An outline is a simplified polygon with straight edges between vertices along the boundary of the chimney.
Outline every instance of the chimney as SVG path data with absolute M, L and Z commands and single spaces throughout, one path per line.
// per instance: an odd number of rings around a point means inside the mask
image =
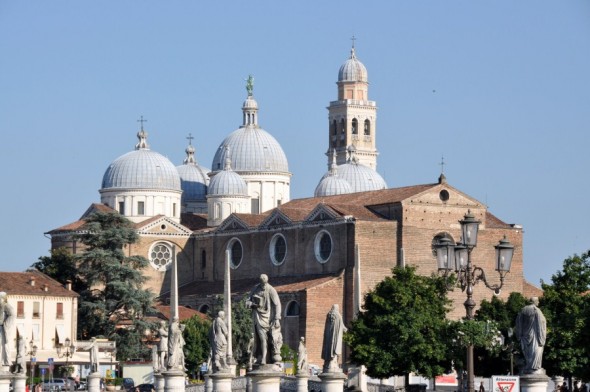
M 67 280 L 66 283 L 65 288 L 69 291 L 73 290 L 72 289 L 72 282 L 71 280 Z
M 35 278 L 34 276 L 30 276 L 29 280 L 29 284 L 32 286 L 35 286 Z

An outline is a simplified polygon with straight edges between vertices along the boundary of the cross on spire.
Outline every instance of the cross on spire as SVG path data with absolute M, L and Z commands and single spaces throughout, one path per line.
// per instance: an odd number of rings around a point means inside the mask
M 441 159 L 441 163 L 438 164 L 441 166 L 441 174 L 444 174 L 444 167 L 445 163 L 444 160 L 444 156 L 442 156 Z
M 351 38 L 352 43 L 352 47 L 354 50 L 355 46 L 356 36 L 355 38 L 354 34 Z
M 141 131 L 145 130 L 144 129 L 143 125 L 145 121 L 146 122 L 148 121 L 144 119 L 143 116 L 144 115 L 141 115 L 139 120 L 136 121 L 141 123 Z
M 192 133 L 189 133 L 188 137 L 185 138 L 188 140 L 189 140 L 189 145 L 192 145 L 192 141 L 194 138 L 192 135 Z

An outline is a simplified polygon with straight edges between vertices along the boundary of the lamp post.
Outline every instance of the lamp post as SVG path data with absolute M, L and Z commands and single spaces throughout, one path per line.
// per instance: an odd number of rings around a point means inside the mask
M 34 358 L 36 355 L 38 347 L 34 344 L 34 340 L 32 338 L 29 344 L 30 349 L 26 354 L 30 356 L 30 372 L 31 376 L 30 383 L 31 389 L 33 385 L 34 372 L 34 369 L 36 358 Z
M 64 344 L 61 344 L 56 347 L 57 353 L 59 358 L 66 357 L 66 371 L 69 377 L 69 371 L 68 366 L 69 358 L 73 357 L 74 353 L 75 353 L 76 349 L 75 345 L 72 345 L 71 339 L 66 338 Z M 69 383 L 66 375 L 66 389 L 69 390 Z
M 473 291 L 474 285 L 481 281 L 498 295 L 504 283 L 504 278 L 510 270 L 514 250 L 514 246 L 504 237 L 495 247 L 496 251 L 496 269 L 500 277 L 500 283 L 493 285 L 488 283 L 483 269 L 472 264 L 471 255 L 473 248 L 477 246 L 477 237 L 480 223 L 469 210 L 460 222 L 462 234 L 461 241 L 455 245 L 449 238 L 441 238 L 436 245 L 437 269 L 447 275 L 453 268 L 457 274 L 457 278 L 461 288 L 468 295 L 464 304 L 466 311 L 466 318 L 471 321 L 474 316 L 475 301 L 473 299 Z M 474 377 L 473 344 L 469 343 L 466 355 L 468 392 L 474 392 Z

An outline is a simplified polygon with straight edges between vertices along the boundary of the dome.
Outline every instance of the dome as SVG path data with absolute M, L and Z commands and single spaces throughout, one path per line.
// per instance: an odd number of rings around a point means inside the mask
M 182 165 L 176 167 L 180 177 L 182 192 L 182 202 L 185 203 L 188 201 L 201 200 L 205 200 L 207 193 L 207 187 L 209 183 L 209 178 L 207 174 L 210 170 L 199 165 L 198 164 L 195 158 L 195 148 L 190 144 L 188 145 L 185 151 L 187 155 Z M 189 135 L 189 140 L 193 139 L 192 135 Z
M 243 105 L 243 109 L 258 109 L 258 105 L 256 101 L 252 96 L 248 96 L 246 100 L 244 101 Z
M 368 82 L 368 76 L 366 68 L 356 57 L 355 52 L 354 46 L 351 50 L 351 54 L 349 59 L 340 67 L 338 78 L 338 82 Z
M 352 192 L 359 192 L 377 190 L 386 189 L 387 185 L 385 181 L 379 173 L 367 166 L 354 162 L 351 162 L 338 166 L 338 176 L 347 181 L 352 188 Z
M 137 134 L 140 141 L 136 147 L 136 150 L 126 153 L 111 163 L 104 174 L 101 189 L 104 190 L 112 188 L 139 189 L 162 189 L 180 191 L 181 187 L 179 174 L 172 162 L 162 155 L 149 149 L 146 142 L 147 133 L 142 130 Z
M 244 180 L 235 172 L 231 170 L 222 170 L 215 175 L 211 180 L 209 184 L 208 191 L 208 196 L 232 196 L 236 195 L 243 196 L 248 196 L 247 186 Z
M 314 193 L 314 197 L 319 197 L 337 195 L 351 193 L 353 192 L 352 188 L 349 183 L 345 180 L 336 175 L 328 175 L 322 179 L 316 188 Z

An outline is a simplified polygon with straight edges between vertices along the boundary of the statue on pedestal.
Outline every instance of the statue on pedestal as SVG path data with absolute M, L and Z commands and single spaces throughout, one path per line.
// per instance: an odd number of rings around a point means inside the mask
M 184 358 L 183 347 L 185 342 L 182 335 L 182 331 L 185 326 L 181 327 L 179 321 L 176 316 L 172 321 L 169 326 L 168 337 L 168 347 L 167 370 L 184 370 Z
M 342 339 L 343 333 L 347 331 L 341 316 L 338 305 L 334 304 L 327 315 L 324 332 L 322 351 L 321 357 L 324 361 L 323 372 L 336 372 L 341 371 L 338 364 L 338 358 L 342 353 Z
M 218 315 L 212 323 L 209 336 L 212 355 L 213 373 L 228 368 L 226 359 L 227 357 L 228 329 L 225 320 L 225 311 L 219 311 Z
M 268 282 L 268 276 L 263 273 L 260 277 L 260 283 L 255 286 L 251 292 L 249 298 L 246 302 L 246 306 L 252 309 L 252 313 L 254 328 L 254 351 L 255 365 L 260 365 L 273 364 L 281 361 L 280 346 L 282 343 L 282 338 L 280 321 L 281 313 L 281 305 L 279 297 L 276 291 Z
M 15 369 L 14 374 L 26 374 L 26 353 L 27 355 L 26 346 L 26 342 L 23 336 L 19 336 L 18 341 L 17 347 L 17 351 L 15 365 Z
M 10 367 L 10 363 L 9 359 L 10 355 L 10 342 L 8 334 L 12 327 L 15 317 L 14 311 L 12 307 L 7 301 L 7 296 L 6 292 L 0 292 L 0 367 Z
M 168 351 L 168 331 L 166 327 L 166 322 L 162 320 L 159 327 L 158 332 L 160 339 L 157 346 L 158 360 L 158 365 L 157 365 L 159 369 L 166 369 L 166 363 Z
M 546 324 L 546 320 L 538 306 L 538 297 L 533 297 L 530 304 L 524 307 L 518 315 L 516 320 L 515 335 L 520 342 L 525 361 L 525 367 L 521 370 L 522 374 L 544 374 L 544 370 L 542 367 L 542 356 L 547 334 Z
M 83 351 L 89 351 L 90 369 L 90 373 L 95 373 L 99 371 L 99 353 L 98 342 L 96 341 L 96 337 L 92 337 L 91 339 L 91 343 L 89 345 L 82 348 Z
M 305 340 L 305 338 L 301 336 L 300 341 L 298 347 L 298 362 L 297 364 L 298 374 L 308 374 L 307 349 L 306 351 Z

